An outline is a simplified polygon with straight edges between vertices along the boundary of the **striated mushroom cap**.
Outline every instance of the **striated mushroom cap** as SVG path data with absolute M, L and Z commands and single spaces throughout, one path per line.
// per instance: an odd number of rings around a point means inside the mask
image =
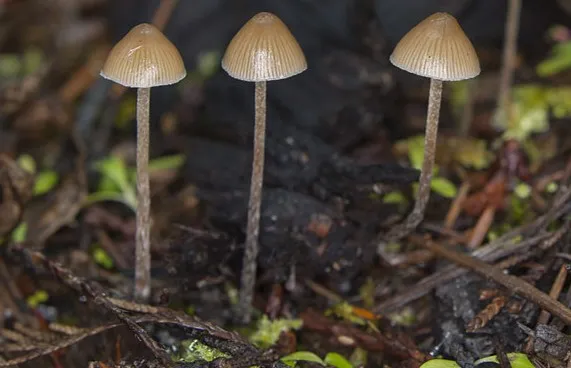
M 161 31 L 151 24 L 143 23 L 131 29 L 112 49 L 101 71 L 100 75 L 105 78 L 127 87 L 140 88 L 146 88 L 177 83 L 187 75 L 182 58 L 176 47 L 165 37 Z
M 257 82 L 284 79 L 300 73 L 307 69 L 307 63 L 303 51 L 296 40 L 287 27 L 276 15 L 266 12 L 261 12 L 252 17 L 238 32 L 231 41 L 222 60 L 222 68 L 233 78 L 245 81 Z
M 480 65 L 475 49 L 454 17 L 446 13 L 435 13 L 421 22 L 409 31 L 399 42 L 390 57 L 391 63 L 401 69 L 420 76 L 446 81 L 455 81 L 473 78 L 480 74 Z

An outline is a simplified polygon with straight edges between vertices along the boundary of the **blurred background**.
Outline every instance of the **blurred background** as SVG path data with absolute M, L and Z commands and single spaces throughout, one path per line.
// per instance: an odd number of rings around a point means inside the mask
M 433 231 L 447 218 L 446 229 L 472 249 L 545 212 L 557 187 L 549 186 L 562 178 L 571 150 L 571 2 L 567 0 L 522 0 L 513 64 L 513 87 L 508 96 L 510 116 L 497 124 L 497 111 L 508 0 L 0 0 L 0 234 L 49 255 L 83 276 L 130 295 L 134 247 L 135 93 L 98 77 L 109 49 L 136 24 L 153 21 L 181 51 L 189 76 L 177 85 L 151 89 L 151 174 L 153 197 L 153 303 L 193 307 L 193 313 L 223 325 L 230 320 L 228 282 L 237 286 L 246 218 L 253 132 L 253 84 L 232 79 L 219 67 L 226 45 L 243 24 L 260 10 L 277 14 L 291 30 L 307 56 L 309 70 L 295 77 L 268 84 L 267 149 L 261 236 L 260 272 L 257 305 L 262 311 L 275 288 L 293 280 L 316 280 L 344 297 L 359 298 L 363 284 L 372 285 L 368 307 L 377 312 L 401 307 L 409 301 L 390 304 L 389 296 L 398 295 L 433 270 L 425 266 L 432 256 L 419 252 L 407 257 L 415 241 L 403 245 L 393 258 L 377 257 L 376 238 L 405 214 L 413 202 L 412 183 L 417 179 L 425 124 L 429 80 L 403 72 L 390 64 L 389 56 L 399 39 L 416 24 L 436 11 L 453 13 L 477 49 L 483 73 L 472 81 L 445 84 L 437 158 L 438 170 L 426 221 Z M 460 297 L 456 289 L 441 289 L 427 313 L 418 312 L 419 340 L 425 351 L 449 335 L 442 351 L 460 360 L 469 361 L 493 351 L 489 336 L 470 344 L 458 326 L 478 311 L 476 294 L 482 280 L 469 279 L 461 290 L 473 290 L 471 310 L 461 323 L 452 306 Z M 9 266 L 25 297 L 40 288 L 49 294 L 54 308 L 41 311 L 47 320 L 83 309 L 76 300 L 68 306 L 61 286 L 37 275 L 28 278 L 25 268 Z M 282 301 L 286 315 L 328 303 L 299 282 Z M 505 335 L 507 346 L 513 348 L 526 337 L 521 331 L 512 331 L 513 319 L 506 317 L 494 326 Z M 459 192 L 466 199 L 450 222 L 447 215 Z M 529 305 L 519 320 L 526 322 L 538 309 Z M 439 325 L 434 327 L 429 313 L 439 314 Z M 492 220 L 483 226 L 480 220 L 492 211 Z M 529 194 L 514 202 L 517 189 Z M 34 179 L 21 180 L 23 167 Z

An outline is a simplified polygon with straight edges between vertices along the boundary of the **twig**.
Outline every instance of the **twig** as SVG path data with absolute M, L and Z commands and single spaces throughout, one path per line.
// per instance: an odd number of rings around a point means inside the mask
M 513 254 L 517 252 L 524 253 L 533 246 L 540 242 L 558 241 L 568 229 L 568 224 L 557 231 L 550 233 L 546 233 L 542 231 L 551 221 L 571 211 L 571 204 L 567 203 L 571 195 L 571 190 L 564 192 L 553 201 L 550 211 L 539 217 L 531 223 L 519 228 L 513 230 L 490 243 L 475 250 L 471 255 L 488 262 L 493 262 L 499 259 Z M 408 303 L 422 297 L 430 292 L 436 287 L 466 273 L 467 271 L 454 265 L 450 265 L 417 282 L 414 286 L 409 287 L 406 291 L 381 303 L 372 310 L 377 313 L 385 313 Z M 515 239 L 523 234 L 540 234 L 531 236 L 520 242 L 516 242 Z
M 445 223 L 444 228 L 450 230 L 454 228 L 454 225 L 462 209 L 462 205 L 468 194 L 470 187 L 470 183 L 466 180 L 461 186 L 456 197 L 454 199 L 450 207 L 445 219 Z
M 540 291 L 532 285 L 514 276 L 505 274 L 502 269 L 490 265 L 474 257 L 460 253 L 444 247 L 429 239 L 424 244 L 425 247 L 438 255 L 461 266 L 469 269 L 483 276 L 491 279 L 507 288 L 514 293 L 518 294 L 533 302 L 561 319 L 567 324 L 571 324 L 571 310 L 564 305 L 553 299 L 548 295 Z
M 495 214 L 496 210 L 495 206 L 490 205 L 485 208 L 472 232 L 472 233 L 468 242 L 468 248 L 472 249 L 476 248 L 481 245 L 482 242 L 487 234 L 490 227 L 493 221 Z
M 178 0 L 161 0 L 160 4 L 155 13 L 152 22 L 158 29 L 163 30 L 168 22 L 168 21 L 178 2 Z
M 507 0 L 508 3 L 507 18 L 505 26 L 503 53 L 502 58 L 502 65 L 500 75 L 500 80 L 498 92 L 498 104 L 496 113 L 497 119 L 496 124 L 505 129 L 509 120 L 509 107 L 510 91 L 513 80 L 517 50 L 517 38 L 519 30 L 519 21 L 521 9 L 521 0 Z

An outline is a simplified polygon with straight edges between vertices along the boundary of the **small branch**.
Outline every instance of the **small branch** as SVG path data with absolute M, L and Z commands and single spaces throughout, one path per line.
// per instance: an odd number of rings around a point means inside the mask
M 517 50 L 517 38 L 519 30 L 519 23 L 521 8 L 521 0 L 507 0 L 508 4 L 507 17 L 504 35 L 504 42 L 502 60 L 502 65 L 500 75 L 500 80 L 498 92 L 498 104 L 496 113 L 499 119 L 495 122 L 505 129 L 509 120 L 509 103 L 510 91 L 513 80 Z
M 532 285 L 514 276 L 505 274 L 502 269 L 490 265 L 476 258 L 446 248 L 429 239 L 423 244 L 427 249 L 444 258 L 461 266 L 469 269 L 504 286 L 511 291 L 522 296 L 538 305 L 543 309 L 558 317 L 567 324 L 571 325 L 571 310 L 548 295 L 540 291 Z

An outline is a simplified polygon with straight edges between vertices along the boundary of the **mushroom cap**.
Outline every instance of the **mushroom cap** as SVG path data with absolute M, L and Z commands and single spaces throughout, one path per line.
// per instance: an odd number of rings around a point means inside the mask
M 449 14 L 440 12 L 430 16 L 411 29 L 399 42 L 390 57 L 391 63 L 401 69 L 420 76 L 446 81 L 455 81 L 473 78 L 480 74 L 480 64 L 475 49 L 454 17 Z
M 233 78 L 245 81 L 257 82 L 284 79 L 300 73 L 307 69 L 307 63 L 303 51 L 296 40 L 287 27 L 276 15 L 266 12 L 261 12 L 252 17 L 238 32 L 231 41 L 222 60 L 222 68 Z
M 177 83 L 187 75 L 182 58 L 178 50 L 163 34 L 158 28 L 151 24 L 143 23 L 131 29 L 111 50 L 99 75 L 127 87 L 140 88 L 147 88 Z

